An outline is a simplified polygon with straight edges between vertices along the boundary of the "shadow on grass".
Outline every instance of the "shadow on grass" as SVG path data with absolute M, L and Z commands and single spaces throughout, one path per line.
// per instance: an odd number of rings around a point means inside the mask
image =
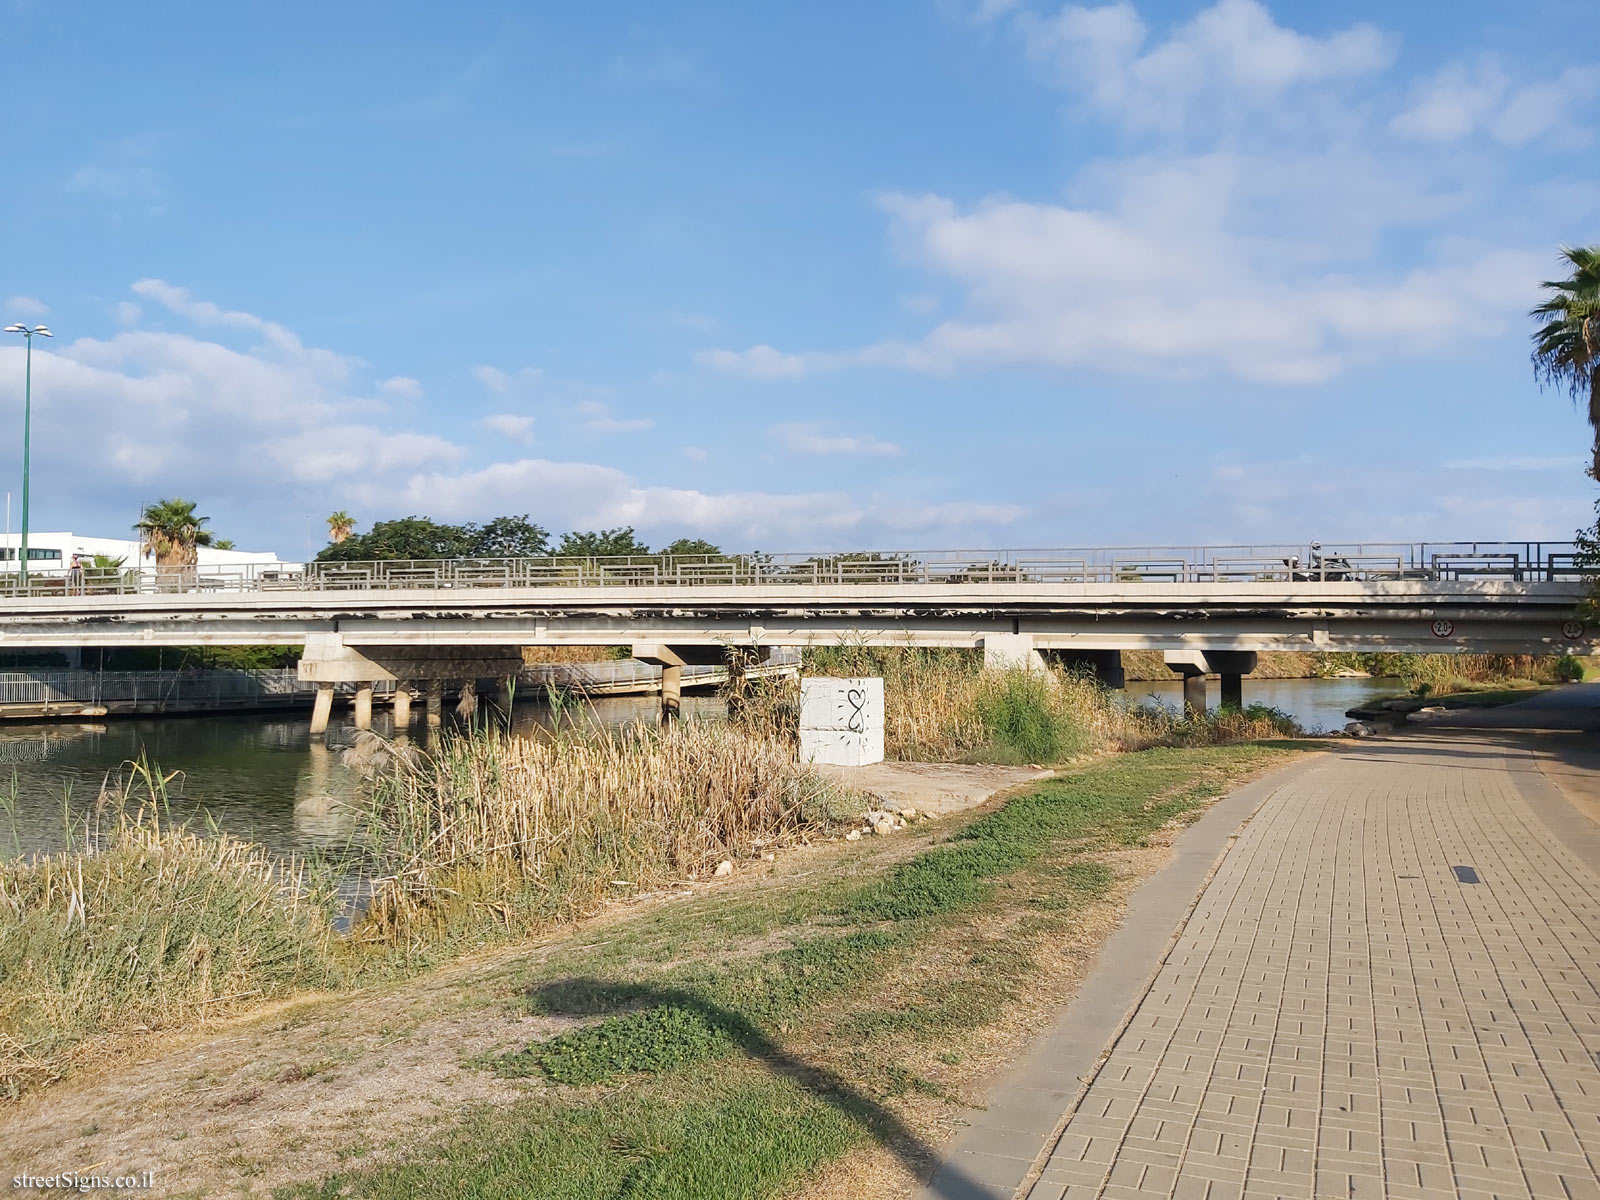
M 920 1138 L 904 1121 L 830 1069 L 807 1061 L 784 1049 L 746 1017 L 689 990 L 577 977 L 555 981 L 532 990 L 528 995 L 543 1011 L 564 1016 L 614 1015 L 620 1007 L 686 1014 L 710 1033 L 839 1112 L 891 1152 L 918 1180 L 926 1180 L 935 1167 L 939 1168 L 931 1193 L 943 1200 L 987 1200 L 1010 1193 L 1028 1164 L 1019 1163 L 1016 1181 L 987 1183 L 971 1176 L 949 1161 L 941 1163 L 941 1151 Z

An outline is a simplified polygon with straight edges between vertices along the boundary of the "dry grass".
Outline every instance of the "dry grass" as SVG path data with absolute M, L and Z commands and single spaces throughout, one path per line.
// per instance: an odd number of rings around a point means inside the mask
M 535 742 L 492 730 L 445 742 L 432 754 L 398 762 L 392 773 L 376 782 L 368 843 L 380 867 L 370 906 L 357 932 L 364 938 L 403 943 L 438 932 L 440 925 L 479 921 L 486 911 L 513 932 L 593 910 L 599 903 L 664 881 L 706 873 L 722 860 L 739 858 L 860 813 L 835 786 L 795 761 L 791 747 L 720 725 L 684 723 L 664 732 L 634 728 Z
M 1164 709 L 1132 705 L 1088 676 L 1058 669 L 1042 672 L 983 670 L 981 656 L 973 651 L 884 648 L 848 645 L 806 651 L 805 672 L 811 675 L 884 677 L 885 683 L 885 753 L 891 759 L 914 761 L 973 761 L 1046 764 L 1094 753 L 1139 750 L 1161 745 L 1214 745 L 1232 741 L 1300 735 L 1301 731 L 1288 716 L 1264 706 L 1248 706 L 1243 712 L 1224 710 L 1193 719 Z M 798 718 L 798 683 L 792 679 L 760 681 L 733 720 L 772 739 L 794 739 Z
M 0 863 L 0 1092 L 15 1095 L 27 1086 L 59 1077 L 71 1060 L 73 1047 L 88 1035 L 174 1028 L 220 1016 L 247 1004 L 329 985 L 333 977 L 330 893 L 306 869 L 273 861 L 260 846 L 221 834 L 204 836 L 163 823 L 158 779 L 144 771 L 145 803 L 130 806 L 128 793 L 116 798 L 79 848 L 48 856 Z

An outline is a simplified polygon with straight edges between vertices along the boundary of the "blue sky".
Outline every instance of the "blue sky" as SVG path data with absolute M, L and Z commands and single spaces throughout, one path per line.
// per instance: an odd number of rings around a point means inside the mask
M 1589 514 L 1596 486 L 1582 474 L 1586 429 L 1565 396 L 1537 390 L 1527 360 L 1528 310 L 1562 243 L 1600 241 L 1600 68 L 1588 2 L 1065 5 L 1006 0 L 885 4 L 55 5 L 13 1 L 6 26 L 10 86 L 0 316 L 49 323 L 59 336 L 36 353 L 33 527 L 114 535 L 153 497 L 183 494 L 243 545 L 300 555 L 336 506 L 367 522 L 414 512 L 457 521 L 525 511 L 554 530 L 634 524 L 653 543 L 689 533 L 735 548 L 784 549 L 1566 536 Z M 0 348 L 0 432 L 0 473 L 15 492 L 20 471 L 21 349 Z

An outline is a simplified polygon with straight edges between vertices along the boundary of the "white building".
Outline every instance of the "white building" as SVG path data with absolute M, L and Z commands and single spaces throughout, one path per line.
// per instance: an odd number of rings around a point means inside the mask
M 29 531 L 29 574 L 47 575 L 68 570 L 77 558 L 80 567 L 93 568 L 97 555 L 111 564 L 120 559 L 122 570 L 139 569 L 154 574 L 155 561 L 136 538 L 97 538 L 67 532 Z M 251 576 L 278 571 L 298 571 L 302 564 L 282 562 L 275 553 L 201 548 L 197 552 L 200 573 L 214 572 L 221 575 Z M 20 533 L 0 534 L 0 574 L 19 572 Z

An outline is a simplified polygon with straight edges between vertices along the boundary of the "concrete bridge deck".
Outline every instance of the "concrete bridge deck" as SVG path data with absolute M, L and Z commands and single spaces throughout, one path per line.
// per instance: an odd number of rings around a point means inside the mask
M 1600 1196 L 1600 827 L 1579 809 L 1600 813 L 1600 687 L 1587 685 L 1498 710 L 1453 716 L 1416 735 L 1364 743 L 1281 772 L 1221 802 L 1184 836 L 1174 862 L 1135 895 L 1128 920 L 1059 1024 L 991 1097 L 924 1193 L 925 1200 L 1280 1197 L 1401 1198 Z

